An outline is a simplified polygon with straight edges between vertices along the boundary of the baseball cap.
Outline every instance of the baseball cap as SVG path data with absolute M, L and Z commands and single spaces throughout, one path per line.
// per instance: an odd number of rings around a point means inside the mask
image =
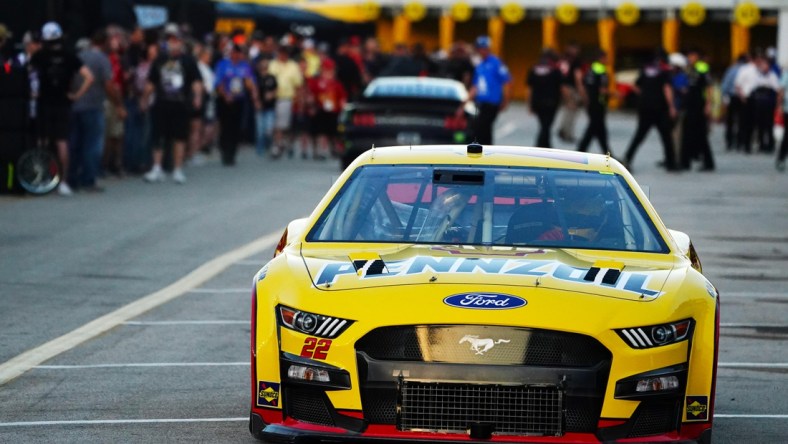
M 476 48 L 483 49 L 489 49 L 491 46 L 491 40 L 489 36 L 479 36 L 476 40 L 475 44 Z
M 683 54 L 679 53 L 671 53 L 668 57 L 669 62 L 671 66 L 682 68 L 686 68 L 688 63 L 686 58 Z
M 164 32 L 165 36 L 173 36 L 179 38 L 180 38 L 180 30 L 177 24 L 173 23 L 169 23 L 164 27 Z
M 335 63 L 333 60 L 329 59 L 324 59 L 321 64 L 321 69 L 326 70 L 331 70 L 335 69 Z
M 47 22 L 42 28 L 41 34 L 44 41 L 52 41 L 60 39 L 63 35 L 62 30 L 59 24 L 55 22 Z

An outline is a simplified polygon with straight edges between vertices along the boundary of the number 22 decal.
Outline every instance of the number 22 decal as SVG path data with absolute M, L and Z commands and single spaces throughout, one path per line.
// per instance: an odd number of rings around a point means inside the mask
M 327 354 L 332 343 L 332 341 L 327 339 L 320 339 L 312 337 L 308 337 L 305 341 L 300 356 L 304 357 L 324 360 L 327 356 Z

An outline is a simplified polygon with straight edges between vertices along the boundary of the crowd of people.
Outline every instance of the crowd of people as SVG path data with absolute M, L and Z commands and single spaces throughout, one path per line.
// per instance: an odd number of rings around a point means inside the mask
M 212 34 L 200 40 L 191 36 L 187 25 L 168 24 L 161 29 L 128 31 L 112 25 L 99 30 L 89 39 L 78 40 L 75 50 L 67 45 L 62 27 L 51 21 L 40 30 L 26 33 L 19 54 L 1 56 L 6 70 L 23 69 L 28 78 L 30 130 L 34 144 L 51 146 L 59 156 L 63 179 L 58 192 L 70 196 L 74 190 L 103 191 L 96 180 L 103 175 L 141 175 L 148 182 L 163 182 L 169 170 L 174 183 L 185 184 L 184 165 L 204 163 L 206 155 L 218 150 L 223 165 L 234 166 L 239 146 L 247 140 L 259 156 L 328 159 L 339 145 L 336 123 L 345 104 L 358 98 L 367 83 L 379 76 L 430 76 L 452 78 L 465 84 L 478 109 L 473 134 L 481 144 L 493 143 L 492 129 L 499 112 L 509 104 L 511 76 L 504 62 L 493 54 L 489 37 L 479 37 L 473 46 L 458 42 L 447 52 L 428 53 L 422 45 L 398 44 L 390 55 L 382 53 L 375 38 L 349 37 L 335 47 L 295 34 L 272 36 L 256 31 L 250 37 L 240 31 L 230 34 Z M 642 67 L 632 90 L 638 97 L 638 125 L 621 161 L 631 167 L 637 150 L 652 127 L 657 128 L 664 150 L 663 167 L 669 171 L 689 169 L 694 161 L 701 161 L 701 171 L 712 171 L 715 167 L 708 135 L 713 94 L 711 72 L 702 52 L 694 48 L 681 55 L 659 52 Z M 557 137 L 585 152 L 595 139 L 603 152 L 612 154 L 605 120 L 611 95 L 606 53 L 599 49 L 583 60 L 579 46 L 571 43 L 560 55 L 548 49 L 529 71 L 525 81 L 530 90 L 530 108 L 541 126 L 534 145 L 551 148 L 551 135 L 560 109 Z M 740 57 L 723 75 L 720 86 L 725 106 L 725 138 L 727 149 L 752 153 L 754 140 L 758 151 L 773 153 L 777 144 L 774 137 L 775 107 L 788 114 L 788 72 L 781 75 L 772 53 L 758 52 Z M 582 107 L 588 114 L 588 125 L 579 140 L 575 138 L 575 122 Z M 777 160 L 777 168 L 784 171 L 788 137 L 784 139 Z M 0 24 L 0 49 L 9 35 Z
M 637 127 L 627 148 L 620 160 L 631 169 L 636 152 L 652 127 L 657 130 L 664 150 L 664 159 L 660 165 L 669 171 L 689 170 L 695 160 L 700 162 L 699 171 L 713 171 L 715 167 L 709 136 L 715 92 L 709 64 L 700 49 L 691 49 L 683 53 L 667 54 L 660 50 L 640 68 L 631 92 L 637 96 Z M 526 80 L 531 92 L 530 109 L 539 119 L 540 129 L 536 141 L 536 146 L 551 147 L 551 129 L 561 106 L 563 111 L 557 134 L 564 142 L 575 143 L 574 122 L 579 108 L 585 105 L 589 123 L 577 146 L 578 151 L 586 151 L 591 141 L 596 139 L 603 153 L 613 153 L 609 145 L 605 120 L 607 105 L 611 96 L 619 92 L 608 90 L 609 81 L 606 54 L 600 50 L 583 63 L 577 45 L 569 45 L 561 55 L 545 50 L 537 64 L 530 69 Z M 725 72 L 720 85 L 724 117 L 726 149 L 750 154 L 754 142 L 762 153 L 774 153 L 776 149 L 774 133 L 776 119 L 788 112 L 788 72 L 782 72 L 775 60 L 775 52 L 773 48 L 765 52 L 757 50 L 752 54 L 744 54 Z M 775 163 L 778 170 L 784 171 L 788 137 L 784 137 Z

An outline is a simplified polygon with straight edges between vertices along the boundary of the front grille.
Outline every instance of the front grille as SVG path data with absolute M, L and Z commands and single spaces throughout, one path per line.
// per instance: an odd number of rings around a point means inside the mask
M 494 433 L 513 435 L 558 436 L 562 434 L 562 409 L 563 393 L 555 387 L 460 384 L 450 383 L 430 383 L 410 381 L 403 381 L 400 391 L 401 406 L 398 421 L 398 429 L 406 431 L 434 431 L 460 433 L 465 433 L 472 423 L 486 423 L 494 425 Z
M 331 413 L 331 408 L 330 403 L 324 392 L 298 388 L 288 388 L 285 393 L 285 398 L 287 415 L 295 419 L 306 422 L 323 425 L 331 426 L 335 426 Z
M 667 433 L 677 429 L 680 412 L 680 403 L 676 402 L 663 403 L 665 402 L 653 403 L 643 402 L 638 408 L 633 416 L 632 425 L 628 437 L 632 438 Z
M 584 335 L 539 329 L 469 325 L 436 325 L 432 326 L 403 326 L 379 328 L 370 332 L 356 343 L 356 349 L 374 359 L 385 361 L 410 361 L 497 365 L 519 365 L 565 367 L 591 367 L 611 359 L 611 353 L 595 339 Z

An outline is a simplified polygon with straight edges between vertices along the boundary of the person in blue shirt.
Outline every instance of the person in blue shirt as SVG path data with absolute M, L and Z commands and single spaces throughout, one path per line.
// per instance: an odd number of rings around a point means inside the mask
M 726 106 L 725 117 L 725 133 L 726 149 L 729 151 L 740 148 L 737 142 L 739 139 L 739 130 L 743 105 L 742 101 L 736 91 L 735 84 L 735 80 L 740 68 L 749 62 L 749 57 L 745 52 L 737 58 L 736 63 L 730 66 L 725 72 L 721 84 L 721 89 L 723 102 Z
M 490 46 L 491 42 L 489 37 L 482 36 L 476 39 L 476 48 L 481 59 L 480 63 L 476 66 L 469 95 L 469 100 L 475 100 L 477 107 L 477 114 L 474 127 L 474 136 L 479 144 L 493 144 L 493 126 L 499 112 L 507 108 L 509 100 L 511 76 L 507 67 L 499 58 L 492 54 Z M 461 106 L 457 113 L 463 112 Z
M 220 123 L 220 145 L 223 166 L 234 166 L 237 149 L 240 141 L 244 99 L 245 100 L 247 92 L 252 99 L 256 110 L 261 109 L 261 104 L 255 83 L 253 71 L 250 65 L 245 59 L 242 46 L 235 44 L 232 48 L 229 57 L 223 59 L 217 64 L 216 71 L 217 111 Z

